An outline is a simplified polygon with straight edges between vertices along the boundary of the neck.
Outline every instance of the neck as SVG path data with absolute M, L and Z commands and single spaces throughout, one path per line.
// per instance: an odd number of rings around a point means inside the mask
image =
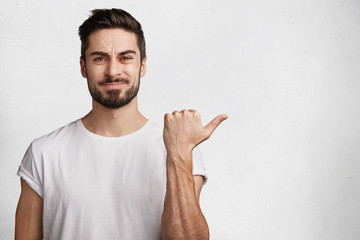
M 116 109 L 112 109 L 106 108 L 101 105 L 93 100 L 92 106 L 92 110 L 82 119 L 84 126 L 90 131 L 94 133 L 102 136 L 111 137 L 117 137 L 127 135 L 138 130 L 139 129 L 144 126 L 147 120 L 138 110 L 137 97 L 136 97 L 128 104 L 120 108 Z

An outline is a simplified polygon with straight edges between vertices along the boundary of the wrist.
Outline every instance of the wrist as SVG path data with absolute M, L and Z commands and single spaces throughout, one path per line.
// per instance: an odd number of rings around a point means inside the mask
M 178 161 L 169 157 L 168 156 L 166 163 L 166 170 L 167 180 L 170 181 L 179 181 L 183 183 L 188 183 L 193 184 L 193 179 L 192 170 L 193 172 L 192 165 L 192 161 L 188 162 L 184 161 Z
M 182 147 L 176 146 L 166 146 L 167 156 L 180 161 L 184 159 L 188 158 L 192 156 L 192 148 L 189 146 L 180 146 Z
M 192 152 L 191 150 L 187 150 L 171 149 L 172 150 L 167 150 L 167 161 L 180 163 L 183 162 L 187 162 L 192 160 Z
M 167 155 L 166 162 L 167 168 L 173 168 L 178 170 L 179 171 L 189 172 L 189 170 L 192 174 L 192 150 L 185 150 L 173 149 L 171 150 L 167 150 Z

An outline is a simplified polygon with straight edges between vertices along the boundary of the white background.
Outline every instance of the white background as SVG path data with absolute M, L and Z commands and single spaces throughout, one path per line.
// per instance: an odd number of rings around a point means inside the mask
M 360 140 L 360 0 L 314 0 L 302 1 L 270 0 L 154 1 L 10 1 L 0 0 L 0 150 L 0 239 L 13 239 L 15 211 L 20 191 L 20 181 L 16 173 L 26 148 L 32 140 L 85 115 L 91 108 L 91 99 L 87 89 L 86 80 L 81 77 L 79 67 L 80 44 L 76 29 L 87 18 L 90 9 L 118 7 L 127 10 L 142 23 L 147 43 L 148 71 L 142 80 L 139 95 L 139 106 L 144 115 L 162 125 L 163 113 L 186 108 L 198 109 L 205 124 L 218 114 L 226 113 L 230 116 L 214 133 L 210 140 L 200 145 L 210 178 L 202 192 L 201 205 L 209 225 L 212 239 L 247 239 L 350 240 L 360 239 Z

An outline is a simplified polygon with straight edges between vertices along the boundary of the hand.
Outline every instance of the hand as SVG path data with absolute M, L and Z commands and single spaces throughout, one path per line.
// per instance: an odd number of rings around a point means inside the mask
M 163 136 L 165 145 L 168 153 L 177 154 L 186 154 L 190 153 L 197 145 L 206 140 L 210 137 L 213 132 L 219 125 L 222 121 L 228 118 L 228 115 L 222 114 L 216 117 L 209 123 L 205 126 L 202 126 L 200 115 L 197 111 L 193 110 L 182 110 L 181 112 L 175 111 L 171 114 L 165 114 L 164 119 L 164 131 Z

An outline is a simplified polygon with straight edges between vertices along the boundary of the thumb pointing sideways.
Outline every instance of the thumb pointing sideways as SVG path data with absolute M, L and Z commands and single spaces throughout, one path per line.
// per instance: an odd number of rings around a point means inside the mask
M 229 117 L 225 114 L 222 114 L 216 117 L 204 127 L 207 137 L 210 137 L 214 130 L 219 126 L 221 122 L 227 119 Z

